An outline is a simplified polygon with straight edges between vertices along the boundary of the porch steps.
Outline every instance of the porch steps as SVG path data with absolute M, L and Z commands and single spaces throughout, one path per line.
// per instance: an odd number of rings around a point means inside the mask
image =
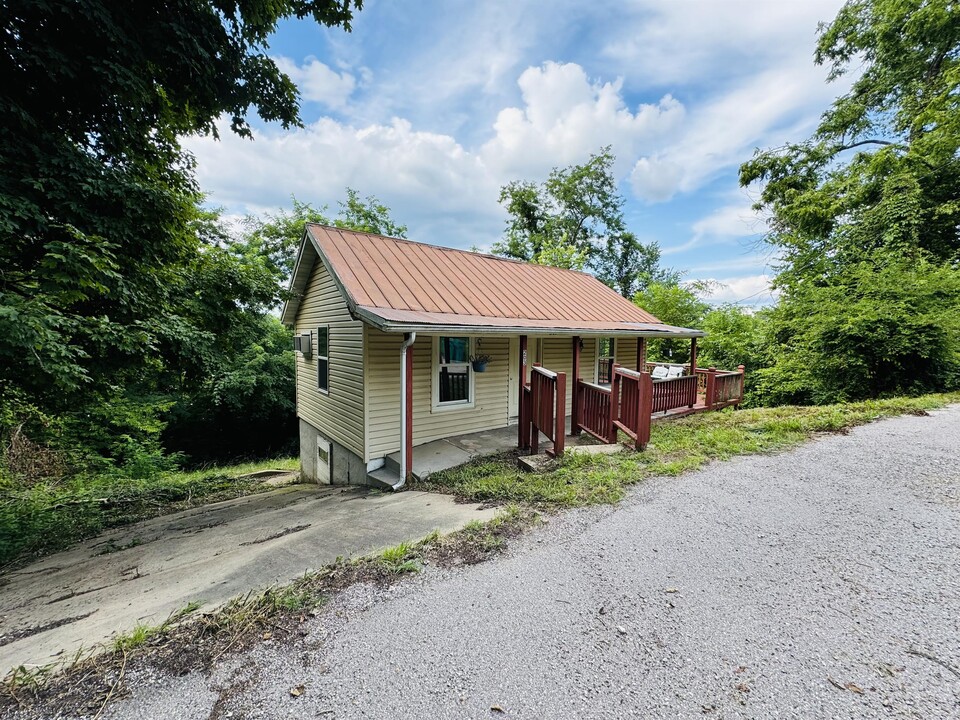
M 585 455 L 614 454 L 624 450 L 624 445 L 617 443 L 612 444 L 604 444 L 566 445 L 565 454 L 570 455 Z M 529 472 L 541 472 L 553 459 L 544 452 L 536 455 L 522 456 L 518 458 L 518 465 L 520 469 Z
M 375 488 L 383 490 L 392 490 L 393 485 L 399 482 L 400 478 L 399 473 L 399 465 L 395 468 L 389 468 L 385 466 L 376 470 L 367 473 L 367 484 Z

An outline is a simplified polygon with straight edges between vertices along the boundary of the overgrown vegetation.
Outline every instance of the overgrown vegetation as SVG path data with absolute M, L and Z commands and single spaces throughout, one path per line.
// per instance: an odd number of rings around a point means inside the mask
M 266 478 L 241 477 L 264 469 L 298 470 L 299 458 L 281 458 L 275 460 L 185 472 L 160 472 L 145 478 L 131 478 L 117 473 L 73 477 L 60 481 L 37 481 L 31 484 L 0 482 L 0 566 L 60 550 L 107 529 L 206 503 L 237 497 L 269 489 Z
M 622 498 L 627 487 L 649 477 L 678 474 L 698 468 L 708 461 L 726 459 L 739 455 L 788 449 L 817 433 L 843 432 L 851 428 L 877 419 L 908 413 L 919 414 L 960 400 L 960 393 L 945 394 L 810 407 L 786 406 L 702 414 L 653 424 L 650 444 L 643 453 L 625 452 L 612 455 L 578 455 L 569 453 L 547 470 L 538 474 L 518 471 L 515 454 L 484 460 L 430 476 L 429 480 L 418 484 L 419 489 L 451 492 L 466 500 L 481 502 L 514 502 L 549 508 L 573 507 L 616 502 Z

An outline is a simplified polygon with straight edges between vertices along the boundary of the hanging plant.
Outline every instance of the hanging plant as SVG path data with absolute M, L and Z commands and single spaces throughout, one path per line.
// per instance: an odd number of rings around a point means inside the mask
M 478 373 L 485 372 L 487 364 L 491 361 L 491 356 L 486 354 L 470 355 L 470 360 L 473 370 Z

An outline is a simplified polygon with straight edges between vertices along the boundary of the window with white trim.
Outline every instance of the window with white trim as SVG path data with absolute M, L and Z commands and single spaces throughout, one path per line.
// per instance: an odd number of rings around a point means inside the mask
M 326 393 L 329 393 L 329 328 L 326 326 L 317 327 L 317 361 L 318 383 L 318 389 Z
M 461 336 L 442 336 L 437 339 L 435 350 L 435 405 L 466 405 L 472 402 L 470 354 L 471 343 L 469 337 Z
M 615 338 L 599 338 L 597 342 L 597 362 L 596 375 L 598 384 L 609 384 L 611 381 L 612 371 L 615 355 Z

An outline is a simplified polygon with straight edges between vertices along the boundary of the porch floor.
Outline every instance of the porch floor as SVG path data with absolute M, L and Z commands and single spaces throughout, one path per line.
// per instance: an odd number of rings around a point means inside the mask
M 413 448 L 413 474 L 416 479 L 422 480 L 434 473 L 460 466 L 474 459 L 493 455 L 517 449 L 517 425 L 513 424 L 506 427 L 454 436 L 418 445 Z M 595 444 L 598 442 L 584 433 L 579 436 L 569 436 L 570 420 L 568 415 L 566 446 Z M 400 453 L 396 452 L 386 456 L 387 464 L 399 471 Z M 553 444 L 541 436 L 540 452 L 551 449 Z

